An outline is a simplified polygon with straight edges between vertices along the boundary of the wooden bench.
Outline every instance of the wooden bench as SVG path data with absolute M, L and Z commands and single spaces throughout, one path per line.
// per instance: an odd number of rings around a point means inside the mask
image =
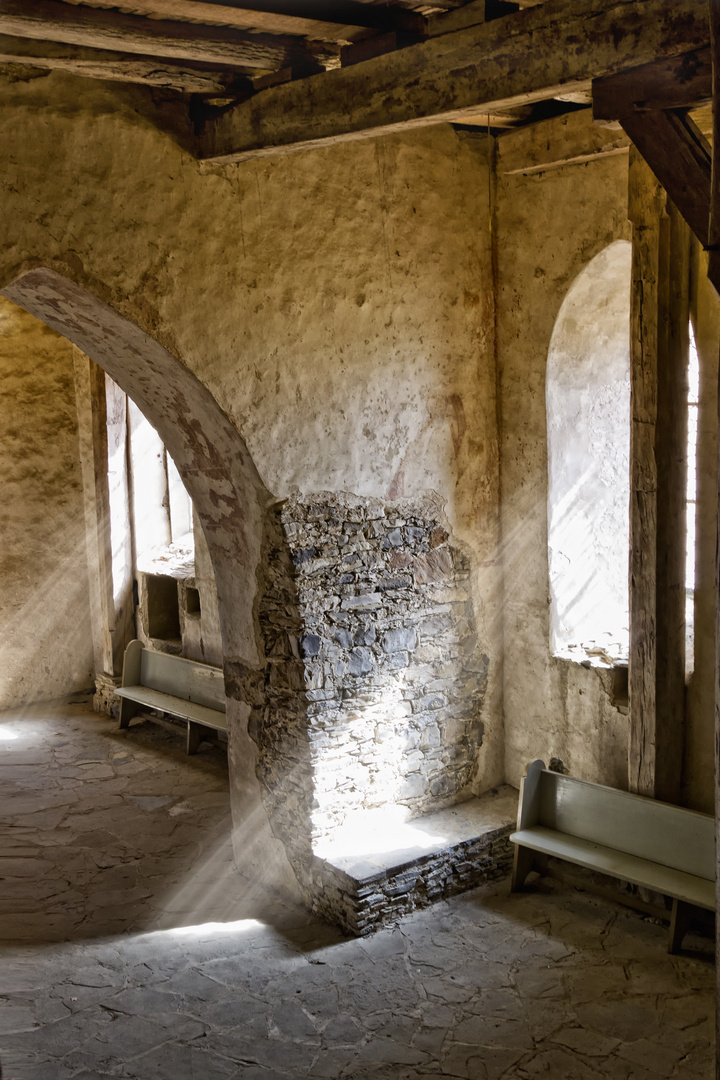
M 121 697 L 120 728 L 128 728 L 131 719 L 144 707 L 170 714 L 187 720 L 187 754 L 195 753 L 204 737 L 204 731 L 210 729 L 226 731 L 226 703 L 223 673 L 221 669 L 172 655 L 146 649 L 141 641 L 133 640 L 126 648 L 123 667 L 122 686 L 115 692 Z
M 714 818 L 708 815 L 549 771 L 541 760 L 533 761 L 521 786 L 517 831 L 509 836 L 515 847 L 511 890 L 520 890 L 532 869 L 544 872 L 546 856 L 553 856 L 648 889 L 672 898 L 669 943 L 669 952 L 677 953 L 690 923 L 693 906 L 715 911 L 715 841 Z

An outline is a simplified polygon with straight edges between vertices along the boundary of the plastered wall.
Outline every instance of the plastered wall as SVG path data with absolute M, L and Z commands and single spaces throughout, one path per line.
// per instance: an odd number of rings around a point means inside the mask
M 0 557 L 0 710 L 49 699 L 91 687 L 94 679 L 81 468 L 79 461 L 72 348 L 66 340 L 8 301 L 0 297 Z
M 504 571 L 504 660 L 505 770 L 507 782 L 517 785 L 532 759 L 558 757 L 573 775 L 623 788 L 627 786 L 627 714 L 615 705 L 613 672 L 553 657 L 550 647 L 550 608 L 547 527 L 548 464 L 545 393 L 547 356 L 556 319 L 569 287 L 594 256 L 615 240 L 631 238 L 627 218 L 627 157 L 622 155 L 525 175 L 503 175 L 500 152 L 496 208 L 497 260 L 497 342 L 500 395 L 502 544 Z M 553 121 L 548 122 L 548 140 L 552 139 Z
M 264 484 L 274 496 L 331 490 L 391 501 L 436 492 L 455 538 L 469 547 L 477 636 L 489 659 L 488 686 L 482 710 L 486 733 L 476 784 L 482 790 L 502 780 L 499 584 L 497 549 L 498 488 L 492 285 L 488 215 L 490 177 L 487 140 L 457 133 L 448 126 L 294 155 L 291 161 L 265 160 L 233 166 L 200 166 L 144 117 L 145 102 L 132 91 L 92 85 L 58 74 L 2 85 L 5 228 L 0 284 L 33 265 L 46 265 L 92 290 L 166 346 L 206 385 L 245 440 Z

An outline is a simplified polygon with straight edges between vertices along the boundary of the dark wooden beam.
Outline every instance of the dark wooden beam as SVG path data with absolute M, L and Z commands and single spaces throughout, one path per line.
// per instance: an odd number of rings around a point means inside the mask
M 296 37 L 244 32 L 235 29 L 157 20 L 49 0 L 0 0 L 0 33 L 40 40 L 183 60 L 204 61 L 221 65 L 267 69 L 316 63 L 335 56 L 337 50 L 328 43 L 307 41 Z
M 418 38 L 414 35 L 410 36 L 400 32 L 392 31 L 387 33 L 368 36 L 359 41 L 341 47 L 341 63 L 343 67 L 351 66 L 408 46 L 417 42 Z
M 519 10 L 519 5 L 505 0 L 473 0 L 454 11 L 429 16 L 427 22 L 427 36 L 431 37 L 452 32 L 508 15 L 514 13 Z
M 711 157 L 707 141 L 690 119 L 680 113 L 660 110 L 620 117 L 621 125 L 669 195 L 703 246 L 707 246 L 710 214 Z
M 685 672 L 685 598 L 687 391 L 690 232 L 637 148 L 631 148 L 629 175 L 629 215 L 633 228 L 633 246 L 630 337 L 631 380 L 630 621 L 628 787 L 633 792 L 676 803 L 681 791 Z
M 301 8 L 303 19 L 343 26 L 361 27 L 379 31 L 397 30 L 420 35 L 424 34 L 426 22 L 423 16 L 400 7 L 391 7 L 385 4 L 377 5 L 356 0 L 303 0 Z M 215 4 L 220 2 L 225 6 L 254 12 L 296 17 L 299 13 L 297 0 L 195 0 L 201 4 Z
M 549 171 L 569 165 L 579 164 L 609 156 L 628 155 L 630 141 L 622 130 L 613 130 L 593 124 L 590 109 L 584 109 L 547 120 L 523 126 L 516 130 L 498 135 L 496 154 L 496 170 L 498 176 L 528 175 Z
M 181 93 L 217 96 L 252 90 L 252 84 L 248 78 L 254 69 L 217 69 L 210 65 L 196 65 L 191 62 L 175 63 L 156 57 L 146 57 L 109 51 L 0 35 L 0 63 L 10 63 L 50 70 L 62 70 L 75 75 L 110 81 L 126 82 L 173 90 Z
M 443 121 L 462 122 L 464 118 L 557 96 L 588 85 L 590 79 L 706 46 L 709 36 L 705 0 L 609 0 L 600 11 L 596 0 L 547 0 L 544 4 L 352 66 L 271 89 L 206 121 L 198 143 L 199 157 L 217 160 L 237 160 L 376 135 Z
M 708 277 L 720 296 L 720 0 L 710 0 L 710 12 L 712 64 L 713 131 L 709 230 L 708 237 L 709 257 Z
M 639 111 L 697 107 L 707 102 L 712 96 L 712 63 L 710 46 L 680 56 L 668 58 L 605 78 L 592 80 L 593 113 L 596 119 L 615 120 L 632 112 Z
M 308 18 L 294 6 L 286 11 L 254 10 L 246 4 L 230 3 L 226 0 L 64 0 L 77 6 L 124 11 L 129 14 L 140 15 L 157 19 L 168 19 L 186 22 L 231 27 L 244 30 L 251 29 L 268 33 L 297 35 L 318 40 L 337 41 L 347 41 L 357 35 L 367 33 L 361 25 L 347 25 L 329 19 L 316 20 Z

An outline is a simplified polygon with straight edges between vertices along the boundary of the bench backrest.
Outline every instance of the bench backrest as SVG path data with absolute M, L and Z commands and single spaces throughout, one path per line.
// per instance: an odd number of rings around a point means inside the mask
M 144 648 L 140 641 L 133 641 L 127 646 L 123 675 L 123 685 L 142 685 L 222 712 L 226 711 L 226 699 L 222 669 L 180 657 Z
M 710 880 L 715 880 L 715 823 L 713 817 L 652 799 L 549 771 L 541 762 L 535 762 L 528 771 L 529 786 L 526 813 L 536 820 L 523 822 L 522 828 L 539 825 L 621 851 Z

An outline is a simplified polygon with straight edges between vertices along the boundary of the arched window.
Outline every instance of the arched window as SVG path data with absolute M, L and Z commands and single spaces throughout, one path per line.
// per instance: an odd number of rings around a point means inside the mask
M 600 252 L 576 278 L 566 296 L 555 323 L 548 356 L 546 384 L 549 483 L 548 490 L 548 533 L 551 609 L 551 645 L 554 655 L 610 663 L 628 658 L 629 620 L 628 581 L 629 521 L 630 366 L 629 343 L 631 244 L 618 240 Z

